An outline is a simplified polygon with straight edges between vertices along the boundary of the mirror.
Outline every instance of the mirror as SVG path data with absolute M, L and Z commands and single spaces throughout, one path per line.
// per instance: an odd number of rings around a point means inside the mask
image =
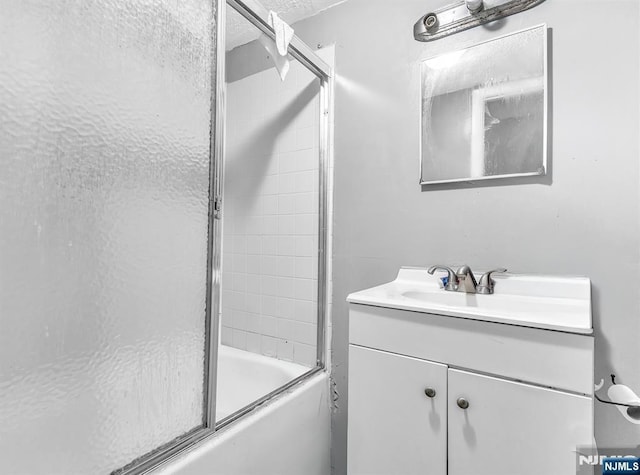
M 546 25 L 542 25 L 429 59 L 422 62 L 421 184 L 436 184 L 521 176 L 542 175 L 546 174 L 547 134 L 547 39 Z

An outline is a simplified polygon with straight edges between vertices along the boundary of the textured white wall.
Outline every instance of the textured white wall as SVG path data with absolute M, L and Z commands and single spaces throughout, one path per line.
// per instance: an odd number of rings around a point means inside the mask
M 339 398 L 333 424 L 333 459 L 336 473 L 344 473 L 346 456 L 346 429 L 348 313 L 345 298 L 348 293 L 392 280 L 400 266 L 466 262 L 473 267 L 504 266 L 517 273 L 577 274 L 591 277 L 593 284 L 593 306 L 596 341 L 596 381 L 615 371 L 619 380 L 640 392 L 640 344 L 640 294 L 639 180 L 640 128 L 640 3 L 635 0 L 549 0 L 535 8 L 488 27 L 479 27 L 429 44 L 413 41 L 412 24 L 423 14 L 448 3 L 440 0 L 352 0 L 295 25 L 299 35 L 311 45 L 336 43 L 337 90 L 336 95 L 334 228 L 333 373 Z M 513 180 L 490 183 L 477 187 L 461 185 L 423 189 L 418 185 L 420 96 L 419 98 L 419 60 L 544 22 L 551 28 L 551 176 L 542 180 Z M 600 446 L 640 444 L 640 427 L 627 423 L 613 407 L 596 405 L 596 436 Z

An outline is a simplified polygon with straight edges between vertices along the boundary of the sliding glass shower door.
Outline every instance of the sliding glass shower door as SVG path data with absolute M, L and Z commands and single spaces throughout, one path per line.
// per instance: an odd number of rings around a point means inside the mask
M 108 473 L 205 425 L 206 315 L 213 10 L 212 1 L 198 1 L 4 0 L 0 20 L 0 474 L 73 474 Z
M 221 222 L 222 227 L 220 341 L 217 365 L 216 419 L 220 427 L 248 412 L 284 389 L 323 369 L 326 280 L 327 138 L 329 68 L 319 56 L 323 51 L 312 51 L 298 39 L 286 57 L 278 56 L 274 40 L 263 30 L 268 12 L 258 3 L 227 0 L 225 29 L 225 56 L 224 167 Z
M 296 37 L 290 50 L 294 59 L 288 82 L 266 81 L 249 96 L 258 100 L 269 92 L 284 100 L 260 105 L 260 122 L 251 122 L 258 141 L 230 140 L 229 174 L 223 176 L 224 119 L 239 131 L 253 111 L 243 92 L 263 77 L 239 67 L 228 91 L 235 107 L 226 118 L 224 106 L 224 32 L 225 0 L 3 0 L 0 15 L 0 474 L 33 475 L 139 474 L 212 434 L 278 392 L 323 369 L 325 316 L 329 67 Z M 241 351 L 288 370 L 266 387 L 254 385 L 251 399 L 243 402 L 234 396 L 250 378 L 239 379 L 236 367 L 217 363 L 219 329 L 227 354 Z M 273 37 L 260 3 L 230 1 L 265 34 Z M 245 155 L 261 138 L 277 148 Z M 232 373 L 220 386 L 227 394 L 217 398 L 217 373 Z M 262 179 L 279 183 L 275 194 Z M 226 218 L 222 198 L 229 198 Z M 222 248 L 223 234 L 230 247 Z M 225 182 L 232 192 L 221 192 Z

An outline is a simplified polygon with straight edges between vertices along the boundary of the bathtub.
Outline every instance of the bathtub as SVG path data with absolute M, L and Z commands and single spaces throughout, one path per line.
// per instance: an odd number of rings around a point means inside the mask
M 272 399 L 154 470 L 153 475 L 325 475 L 330 474 L 330 413 L 329 380 L 326 372 L 322 371 Z M 310 369 L 300 365 L 281 361 L 220 345 L 216 417 L 220 420 L 304 373 Z
M 216 413 L 216 420 L 220 421 L 251 403 L 268 394 L 310 370 L 310 368 L 297 364 L 279 360 L 230 347 L 225 345 L 220 345 L 218 352 L 218 371 Z

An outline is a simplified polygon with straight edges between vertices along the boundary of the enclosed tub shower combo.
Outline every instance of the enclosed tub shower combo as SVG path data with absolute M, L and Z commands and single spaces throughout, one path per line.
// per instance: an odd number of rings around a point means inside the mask
M 275 34 L 266 11 L 259 3 L 235 1 L 61 2 L 9 0 L 0 17 L 0 41 L 13 47 L 3 51 L 0 69 L 0 147 L 2 166 L 0 221 L 0 321 L 0 472 L 13 474 L 162 473 L 246 473 L 254 463 L 279 473 L 322 473 L 328 471 L 329 433 L 328 377 L 325 371 L 326 333 L 329 108 L 332 71 L 326 62 L 294 35 L 288 49 L 290 65 L 284 82 L 270 63 L 259 64 Z M 276 427 L 287 434 L 279 442 L 267 436 Z M 299 438 L 300 424 L 318 428 Z M 277 449 L 290 458 L 285 465 L 274 455 Z

